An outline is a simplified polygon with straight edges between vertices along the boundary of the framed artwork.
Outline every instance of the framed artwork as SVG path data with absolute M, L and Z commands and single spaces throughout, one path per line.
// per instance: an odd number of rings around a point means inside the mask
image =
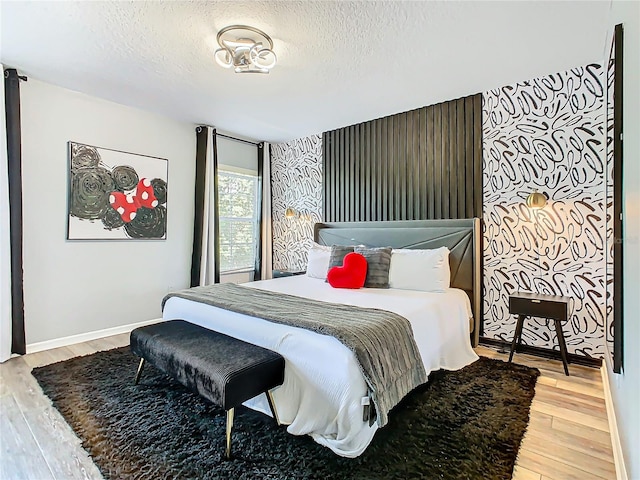
M 168 160 L 160 158 L 130 153 L 68 141 L 69 172 L 67 240 L 99 240 L 166 239 L 167 219 L 167 192 Z

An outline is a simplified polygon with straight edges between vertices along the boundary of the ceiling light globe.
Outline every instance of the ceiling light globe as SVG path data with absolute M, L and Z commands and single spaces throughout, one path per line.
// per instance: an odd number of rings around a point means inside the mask
M 233 65 L 233 57 L 232 52 L 225 48 L 219 48 L 214 52 L 214 56 L 216 63 L 224 68 L 231 68 Z
M 260 68 L 269 69 L 275 66 L 277 59 L 275 52 L 267 48 L 261 48 L 257 45 L 250 50 L 250 59 L 253 64 Z

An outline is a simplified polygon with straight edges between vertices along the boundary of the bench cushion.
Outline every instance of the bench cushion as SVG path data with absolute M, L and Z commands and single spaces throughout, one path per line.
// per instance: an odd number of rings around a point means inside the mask
M 162 371 L 226 410 L 236 407 L 247 400 L 283 383 L 285 359 L 278 353 L 202 327 L 182 320 L 173 320 L 152 325 L 138 328 L 131 332 L 130 347 L 133 353 L 143 358 Z

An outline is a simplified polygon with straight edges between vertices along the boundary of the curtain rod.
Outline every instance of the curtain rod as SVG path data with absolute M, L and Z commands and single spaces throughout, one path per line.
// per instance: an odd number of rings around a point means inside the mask
M 259 145 L 259 142 L 253 142 L 246 140 L 222 134 L 216 132 L 216 136 L 224 137 L 225 138 L 243 143 L 244 143 L 257 146 Z
M 242 139 L 219 133 L 217 131 L 216 127 L 205 125 L 201 125 L 195 128 L 198 133 L 202 131 L 203 128 L 211 127 L 215 132 L 216 130 L 216 136 L 218 136 L 230 139 L 236 141 L 252 145 L 259 146 L 264 142 L 254 142 L 247 140 Z

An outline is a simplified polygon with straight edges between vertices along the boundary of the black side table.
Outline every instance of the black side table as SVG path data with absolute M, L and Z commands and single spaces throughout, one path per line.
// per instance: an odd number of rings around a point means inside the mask
M 290 270 L 280 269 L 274 269 L 272 272 L 272 277 L 275 278 L 289 277 L 290 276 L 302 275 L 306 273 L 305 271 Z
M 521 345 L 521 340 L 523 324 L 526 317 L 531 316 L 540 317 L 554 320 L 559 347 L 564 367 L 565 374 L 569 377 L 566 342 L 560 322 L 568 320 L 568 306 L 570 301 L 570 297 L 520 292 L 512 294 L 509 298 L 509 312 L 512 314 L 517 314 L 518 318 L 509 356 L 509 362 L 511 362 L 517 345 Z

